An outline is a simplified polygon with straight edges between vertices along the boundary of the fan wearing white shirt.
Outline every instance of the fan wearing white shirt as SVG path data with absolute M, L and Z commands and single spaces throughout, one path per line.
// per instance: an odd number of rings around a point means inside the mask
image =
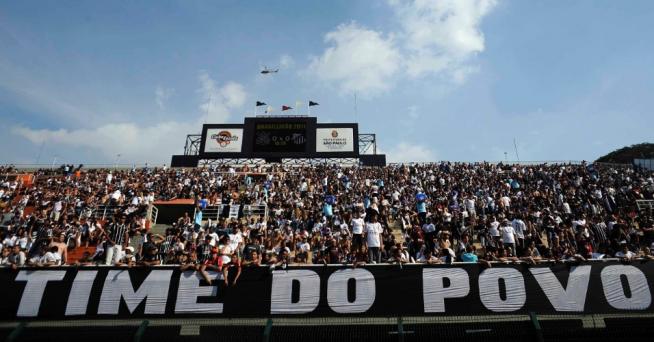
M 365 227 L 366 239 L 368 250 L 368 256 L 371 263 L 381 263 L 381 254 L 380 250 L 383 230 L 381 224 L 377 220 L 377 215 L 371 215 L 371 222 L 367 223 Z
M 351 224 L 353 236 L 352 245 L 353 250 L 363 251 L 363 232 L 365 223 L 363 217 L 362 219 L 360 213 L 357 209 L 354 214 L 354 218 L 351 220 Z
M 527 228 L 525 223 L 518 214 L 511 223 L 512 226 L 517 237 L 517 244 L 521 249 L 524 248 L 524 233 L 526 232 Z
M 424 232 L 424 236 L 425 242 L 430 250 L 433 250 L 434 246 L 434 239 L 436 236 L 436 228 L 432 221 L 431 217 L 427 217 L 426 220 L 425 224 L 422 225 L 422 231 Z
M 505 248 L 509 248 L 512 252 L 512 254 L 514 257 L 516 252 L 515 248 L 516 238 L 516 234 L 514 229 L 506 219 L 499 228 L 504 246 Z
M 621 250 L 615 253 L 615 257 L 627 260 L 630 260 L 636 257 L 637 255 L 628 249 L 628 247 L 626 243 L 622 243 Z

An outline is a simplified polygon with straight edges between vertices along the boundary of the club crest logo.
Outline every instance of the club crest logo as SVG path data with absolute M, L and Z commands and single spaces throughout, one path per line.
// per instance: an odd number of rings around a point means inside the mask
M 211 135 L 211 139 L 215 140 L 220 146 L 224 148 L 225 147 L 229 145 L 232 141 L 238 141 L 238 136 L 234 135 L 233 135 L 228 131 L 221 131 L 217 134 Z

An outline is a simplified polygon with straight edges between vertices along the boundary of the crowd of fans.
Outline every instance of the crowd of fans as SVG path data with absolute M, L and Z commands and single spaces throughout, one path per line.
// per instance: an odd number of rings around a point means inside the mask
M 88 169 L 66 165 L 56 171 L 44 170 L 34 172 L 34 184 L 26 186 L 11 167 L 0 168 L 0 246 L 2 253 L 0 264 L 10 267 L 74 264 L 68 260 L 69 250 L 79 247 L 96 246 L 95 253 L 85 253 L 75 265 L 147 265 L 176 264 L 185 269 L 196 269 L 208 279 L 207 270 L 240 272 L 242 267 L 265 265 L 280 267 L 295 263 L 364 265 L 370 263 L 429 263 L 516 261 L 535 263 L 545 260 L 561 261 L 612 258 L 651 258 L 654 242 L 654 229 L 651 210 L 638 210 L 636 200 L 654 200 L 653 172 L 649 171 L 591 165 L 516 165 L 442 162 L 438 163 L 376 167 L 344 167 L 333 165 L 294 167 L 277 165 L 256 167 L 175 169 L 146 167 L 127 170 Z M 189 198 L 196 207 L 157 234 L 147 223 L 154 201 L 168 201 Z M 243 215 L 243 205 L 267 206 L 267 215 Z M 229 208 L 238 205 L 241 209 L 238 218 L 230 218 Z M 205 213 L 218 207 L 224 208 L 210 219 Z

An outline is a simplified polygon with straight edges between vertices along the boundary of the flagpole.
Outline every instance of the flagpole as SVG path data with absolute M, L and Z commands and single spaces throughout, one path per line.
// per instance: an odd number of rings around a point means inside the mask
M 307 100 L 307 116 L 310 116 L 310 103 L 309 101 L 311 100 Z
M 255 104 L 254 115 L 256 118 L 257 114 L 257 107 L 258 107 L 256 103 Z

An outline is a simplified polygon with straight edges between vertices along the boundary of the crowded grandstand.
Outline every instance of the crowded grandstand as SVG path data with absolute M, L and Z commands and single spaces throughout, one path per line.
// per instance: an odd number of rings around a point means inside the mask
M 569 262 L 615 258 L 625 260 L 653 258 L 654 232 L 651 209 L 643 209 L 639 204 L 654 199 L 653 171 L 583 163 L 526 165 L 499 163 L 441 163 L 399 164 L 382 167 L 365 167 L 332 165 L 294 166 L 274 165 L 183 168 L 145 167 L 94 169 L 70 165 L 30 172 L 31 181 L 13 176 L 20 172 L 11 166 L 0 168 L 3 179 L 0 191 L 2 214 L 1 265 L 11 268 L 70 265 L 79 266 L 111 265 L 129 267 L 176 265 L 185 270 L 197 270 L 209 283 L 208 270 L 223 272 L 235 285 L 242 268 L 260 266 L 280 269 L 293 264 L 338 264 L 356 267 L 368 264 L 419 264 L 478 263 L 490 268 L 496 262 L 512 263 Z M 172 224 L 153 224 L 154 203 L 180 201 L 193 203 L 192 209 L 185 212 Z M 250 205 L 265 209 L 255 213 L 243 210 Z M 215 216 L 203 215 L 209 208 L 220 208 Z

